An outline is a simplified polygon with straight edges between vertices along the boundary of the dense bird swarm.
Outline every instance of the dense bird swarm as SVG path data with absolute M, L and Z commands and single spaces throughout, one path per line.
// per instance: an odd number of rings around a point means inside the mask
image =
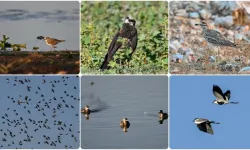
M 59 76 L 55 77 L 45 76 L 35 76 L 31 77 L 25 76 L 21 76 L 17 77 L 0 77 L 1 86 L 1 90 L 8 89 L 8 91 L 1 93 L 1 101 L 4 105 L 5 109 L 1 111 L 0 122 L 1 122 L 0 137 L 0 148 L 12 148 L 10 149 L 19 148 L 25 149 L 36 148 L 78 148 L 79 146 L 79 76 Z M 6 95 L 10 91 L 11 91 L 12 95 Z

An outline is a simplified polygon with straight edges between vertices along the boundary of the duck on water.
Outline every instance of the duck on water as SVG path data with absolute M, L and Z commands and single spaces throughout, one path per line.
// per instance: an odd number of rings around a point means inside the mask
M 127 118 L 123 118 L 121 122 L 120 123 L 120 127 L 124 130 L 122 131 L 127 132 L 127 130 L 130 126 L 130 123 Z
M 162 124 L 163 124 L 164 120 L 168 119 L 168 114 L 163 112 L 163 110 L 159 110 L 158 114 L 159 116 L 159 123 Z

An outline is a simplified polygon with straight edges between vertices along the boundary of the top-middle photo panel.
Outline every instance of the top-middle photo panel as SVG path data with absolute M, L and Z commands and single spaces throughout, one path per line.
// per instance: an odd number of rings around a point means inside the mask
M 138 1 L 140 2 L 128 1 L 97 1 L 93 2 L 85 1 L 81 5 L 81 70 L 82 74 L 168 74 L 168 3 L 165 1 L 150 1 L 146 2 Z
M 250 74 L 250 53 L 249 49 L 250 45 L 250 10 L 250 6 L 249 2 L 235 1 L 197 1 L 193 2 L 189 1 L 170 2 L 169 17 L 170 24 L 169 25 L 169 43 L 170 73 L 174 74 Z

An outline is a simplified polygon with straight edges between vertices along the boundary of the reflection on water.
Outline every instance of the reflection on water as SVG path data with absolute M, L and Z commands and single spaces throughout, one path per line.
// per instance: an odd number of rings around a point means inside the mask
M 167 96 L 168 86 L 167 77 L 147 77 L 139 76 L 141 77 L 111 76 L 95 76 L 91 77 L 85 76 L 82 79 L 82 107 L 89 105 L 90 110 L 93 108 L 101 111 L 90 114 L 88 121 L 83 114 L 81 117 L 82 127 L 82 135 L 81 142 L 82 148 L 93 148 L 98 149 L 105 148 L 117 148 L 121 149 L 123 148 L 130 149 L 137 148 L 166 149 L 168 146 L 168 120 L 159 120 L 158 112 L 162 109 L 164 112 L 168 112 Z M 127 118 L 130 123 L 130 128 L 121 128 L 120 123 L 123 118 Z M 92 82 L 96 83 L 91 86 Z
M 85 105 L 81 110 L 81 112 L 85 117 L 86 120 L 89 120 L 90 116 L 90 114 L 96 113 L 104 110 L 108 108 L 108 105 L 103 101 L 101 101 L 99 97 L 95 98 L 93 93 L 89 94 L 87 94 L 83 95 L 84 100 L 85 99 L 89 99 L 90 100 L 89 104 L 92 106 L 90 110 L 89 105 Z
M 58 49 L 79 50 L 79 35 L 80 31 L 79 20 L 79 2 L 77 1 L 67 2 L 57 1 L 29 2 L 11 2 L 1 1 L 0 4 L 0 39 L 2 39 L 2 35 L 6 35 L 10 37 L 10 43 L 17 44 L 27 44 L 27 50 L 32 50 L 33 47 L 36 46 L 40 47 L 40 50 L 49 50 L 50 48 L 44 41 L 35 39 L 38 36 L 42 36 L 66 40 L 66 42 L 58 44 Z
M 127 131 L 130 126 L 130 123 L 127 118 L 125 118 L 120 122 L 120 126 L 124 133 L 125 132 L 129 132 Z

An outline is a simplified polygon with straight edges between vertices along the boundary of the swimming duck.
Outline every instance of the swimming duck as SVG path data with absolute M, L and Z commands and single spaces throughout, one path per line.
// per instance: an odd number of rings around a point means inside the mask
M 213 103 L 218 105 L 229 104 L 229 103 L 233 104 L 237 104 L 240 102 L 229 102 L 229 101 L 231 94 L 230 90 L 227 90 L 224 94 L 222 91 L 219 86 L 215 85 L 213 85 L 213 93 L 216 98 L 217 99 L 213 101 Z
M 89 115 L 91 111 L 90 110 L 88 105 L 85 106 L 85 107 L 81 109 L 81 113 L 88 114 Z
M 159 113 L 159 119 L 162 120 L 168 119 L 168 114 L 163 112 L 163 110 L 159 110 L 158 115 Z
M 131 127 L 130 126 L 130 123 L 127 118 L 124 118 L 120 123 L 120 127 L 125 131 L 123 132 L 127 132 L 127 128 Z
M 220 124 L 220 123 L 213 121 L 207 120 L 209 119 L 199 118 L 195 118 L 193 121 L 197 126 L 201 132 L 202 131 L 208 133 L 212 135 L 214 134 L 211 124 L 212 123 L 216 124 Z

